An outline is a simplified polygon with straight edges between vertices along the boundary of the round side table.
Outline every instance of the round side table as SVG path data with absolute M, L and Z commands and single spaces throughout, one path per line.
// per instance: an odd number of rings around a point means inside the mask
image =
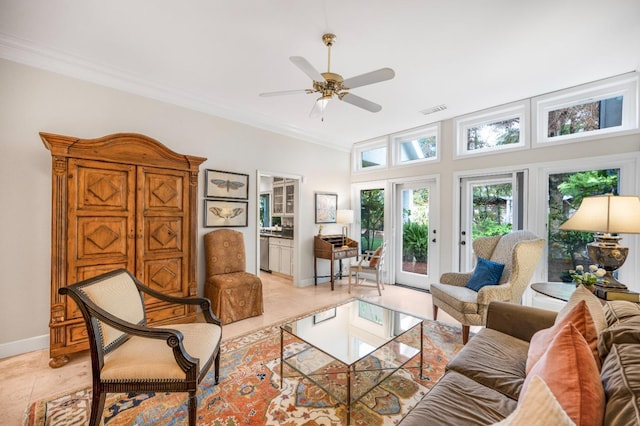
M 568 301 L 570 297 L 575 290 L 575 284 L 571 283 L 545 282 L 535 283 L 531 284 L 531 289 L 540 294 L 556 299 L 564 301 Z

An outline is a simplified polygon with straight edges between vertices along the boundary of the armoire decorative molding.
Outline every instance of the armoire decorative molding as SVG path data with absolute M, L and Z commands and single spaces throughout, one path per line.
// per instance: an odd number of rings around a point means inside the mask
M 175 153 L 150 137 L 132 133 L 118 133 L 95 139 L 84 139 L 47 133 L 39 133 L 52 157 L 51 305 L 50 328 L 50 367 L 60 367 L 68 362 L 68 354 L 88 349 L 89 345 L 81 313 L 72 300 L 58 294 L 58 288 L 119 268 L 126 268 L 147 285 L 165 293 L 180 296 L 195 296 L 197 292 L 196 250 L 197 232 L 197 192 L 199 167 L 207 158 Z M 148 322 L 152 324 L 192 321 L 195 317 L 196 309 L 163 304 L 156 300 L 146 300 Z

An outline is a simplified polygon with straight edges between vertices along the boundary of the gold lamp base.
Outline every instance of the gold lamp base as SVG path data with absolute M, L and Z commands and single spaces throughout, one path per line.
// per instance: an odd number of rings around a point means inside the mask
M 627 289 L 627 286 L 621 283 L 613 277 L 613 272 L 620 268 L 626 260 L 629 251 L 628 247 L 620 246 L 617 242 L 622 238 L 617 236 L 612 236 L 609 234 L 595 234 L 595 241 L 587 245 L 587 249 L 590 259 L 601 268 L 605 270 L 606 274 L 603 278 L 604 282 L 596 284 L 604 288 Z

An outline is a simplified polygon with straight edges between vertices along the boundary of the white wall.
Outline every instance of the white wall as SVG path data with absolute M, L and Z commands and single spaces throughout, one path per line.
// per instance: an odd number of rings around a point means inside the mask
M 209 158 L 201 167 L 250 174 L 249 227 L 237 229 L 245 234 L 248 270 L 256 270 L 256 222 L 256 170 L 265 170 L 304 176 L 304 182 L 300 187 L 300 222 L 295 233 L 300 240 L 300 282 L 312 282 L 313 266 L 312 238 L 317 231 L 313 212 L 315 191 L 330 191 L 339 193 L 339 208 L 349 208 L 349 154 L 226 120 L 4 60 L 0 60 L 0 190 L 2 205 L 0 219 L 0 267 L 3 272 L 0 284 L 0 358 L 48 346 L 50 289 L 51 158 L 37 134 L 41 131 L 85 138 L 94 138 L 117 132 L 136 132 L 155 138 L 174 151 Z M 212 229 L 202 227 L 202 180 L 205 173 L 201 173 L 199 196 L 198 281 L 201 294 L 204 280 L 202 236 Z

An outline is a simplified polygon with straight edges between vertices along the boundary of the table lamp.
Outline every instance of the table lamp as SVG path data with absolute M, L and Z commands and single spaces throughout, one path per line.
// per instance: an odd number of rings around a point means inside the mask
M 605 195 L 585 197 L 575 214 L 561 225 L 559 229 L 591 232 L 595 232 L 594 237 L 595 241 L 587 244 L 587 250 L 591 261 L 605 270 L 607 274 L 602 278 L 607 283 L 598 284 L 600 287 L 626 289 L 626 286 L 615 279 L 612 274 L 624 264 L 628 254 L 628 248 L 617 244 L 622 237 L 610 235 L 612 234 L 627 233 L 636 234 L 640 233 L 640 196 L 617 196 L 610 194 Z
M 345 249 L 349 247 L 346 243 L 348 227 L 349 224 L 353 223 L 354 219 L 354 210 L 337 210 L 336 215 L 336 222 L 343 225 L 342 228 L 342 248 Z

